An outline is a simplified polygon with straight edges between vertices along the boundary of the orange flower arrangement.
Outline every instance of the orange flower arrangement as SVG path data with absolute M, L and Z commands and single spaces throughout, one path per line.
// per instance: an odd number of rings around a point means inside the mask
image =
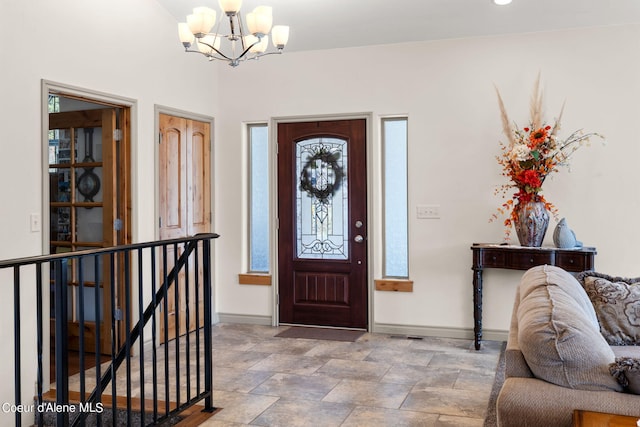
M 508 139 L 508 143 L 500 143 L 501 154 L 495 158 L 502 167 L 502 175 L 509 179 L 510 183 L 502 185 L 496 190 L 496 194 L 502 193 L 503 199 L 509 191 L 515 190 L 510 199 L 500 206 L 489 221 L 497 220 L 499 215 L 508 215 L 504 222 L 505 228 L 505 240 L 509 239 L 512 224 L 518 219 L 518 207 L 522 204 L 529 202 L 543 202 L 547 210 L 557 217 L 557 210 L 552 203 L 548 202 L 541 193 L 543 183 L 548 175 L 557 171 L 560 166 L 568 166 L 568 159 L 576 150 L 589 141 L 591 137 L 603 137 L 596 133 L 584 133 L 580 130 L 575 131 L 564 140 L 559 138 L 557 134 L 560 128 L 560 122 L 564 108 L 562 107 L 559 117 L 550 125 L 544 123 L 542 116 L 542 95 L 539 85 L 539 76 L 535 84 L 530 106 L 530 126 L 522 128 L 511 124 L 499 92 L 496 88 L 501 115 L 503 130 Z

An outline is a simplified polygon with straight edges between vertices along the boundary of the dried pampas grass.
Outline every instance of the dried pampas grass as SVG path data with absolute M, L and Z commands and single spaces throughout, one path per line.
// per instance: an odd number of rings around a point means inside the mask
M 499 107 L 500 108 L 502 125 L 503 129 L 503 133 L 508 137 L 511 146 L 515 145 L 516 142 L 513 129 L 512 129 L 508 115 L 505 108 L 504 104 L 497 86 L 494 86 L 497 94 Z

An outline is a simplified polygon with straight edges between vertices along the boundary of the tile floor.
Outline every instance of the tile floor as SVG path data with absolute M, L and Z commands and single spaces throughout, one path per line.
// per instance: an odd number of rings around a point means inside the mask
M 218 324 L 213 328 L 214 386 L 214 406 L 224 408 L 201 426 L 205 427 L 224 426 L 431 426 L 482 427 L 502 342 L 484 341 L 481 351 L 474 351 L 472 340 L 436 338 L 411 339 L 381 334 L 365 334 L 355 342 L 324 341 L 274 337 L 286 327 L 275 328 L 264 326 L 232 324 Z
M 223 408 L 200 427 L 269 426 L 293 427 L 298 426 L 361 426 L 482 427 L 496 370 L 502 342 L 484 340 L 481 351 L 475 351 L 472 340 L 425 337 L 418 339 L 366 332 L 355 342 L 346 342 L 274 337 L 287 328 L 240 324 L 218 324 L 213 327 L 214 407 Z M 119 376 L 116 387 L 120 391 L 131 385 L 134 398 L 140 396 L 138 359 L 134 357 L 131 362 L 132 382 L 127 384 L 125 376 Z M 151 399 L 150 368 L 146 366 L 145 395 Z M 95 370 L 87 371 L 87 390 L 95 384 Z M 70 377 L 70 390 L 79 390 L 78 374 Z M 184 339 L 180 349 L 181 359 L 186 361 Z M 164 347 L 160 347 L 158 354 L 162 366 Z M 175 390 L 171 387 L 170 399 L 176 401 Z M 176 354 L 170 344 L 170 359 Z M 186 384 L 183 368 L 181 384 Z M 163 398 L 164 393 L 160 388 L 158 397 Z M 145 366 L 149 355 L 148 351 L 145 355 Z M 176 378 L 172 367 L 171 378 Z

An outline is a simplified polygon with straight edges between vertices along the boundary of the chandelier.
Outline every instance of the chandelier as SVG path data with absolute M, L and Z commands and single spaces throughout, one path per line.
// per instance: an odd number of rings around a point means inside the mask
M 272 54 L 281 54 L 289 38 L 289 27 L 280 25 L 272 26 L 272 8 L 268 6 L 258 6 L 251 12 L 246 14 L 246 30 L 240 12 L 242 0 L 218 0 L 222 12 L 220 19 L 216 20 L 216 11 L 207 7 L 198 7 L 193 9 L 193 14 L 187 16 L 187 23 L 178 23 L 179 36 L 186 52 L 200 53 L 210 60 L 216 59 L 226 61 L 233 67 L 238 66 L 241 61 L 253 59 Z M 269 32 L 271 32 L 272 44 L 278 50 L 270 52 L 266 52 L 269 42 Z M 222 22 L 228 20 L 229 29 L 225 35 L 222 27 Z M 223 38 L 231 45 L 224 49 L 221 48 Z

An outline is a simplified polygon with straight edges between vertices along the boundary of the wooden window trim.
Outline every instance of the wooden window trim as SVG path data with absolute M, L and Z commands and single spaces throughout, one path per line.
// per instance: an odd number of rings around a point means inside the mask
M 272 278 L 270 274 L 265 274 L 248 273 L 244 274 L 238 274 L 238 283 L 242 285 L 258 285 L 271 286 L 272 282 Z
M 413 281 L 404 279 L 378 279 L 374 281 L 375 285 L 375 289 L 378 291 L 403 292 L 413 292 Z

